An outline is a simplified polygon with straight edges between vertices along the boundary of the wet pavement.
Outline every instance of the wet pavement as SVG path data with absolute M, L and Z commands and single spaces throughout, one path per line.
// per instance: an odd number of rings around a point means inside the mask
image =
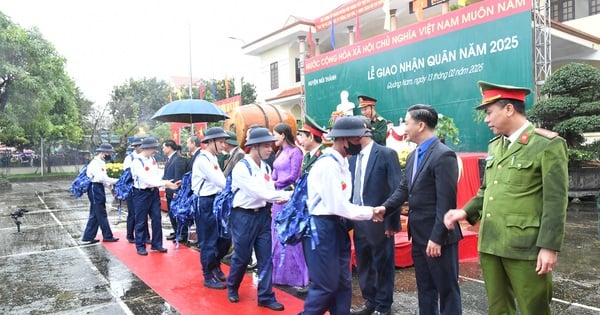
M 87 245 L 79 241 L 87 220 L 89 204 L 86 197 L 76 200 L 68 193 L 69 180 L 42 182 L 24 182 L 12 183 L 12 190 L 0 193 L 0 276 L 3 283 L 0 287 L 0 314 L 179 314 L 176 310 L 137 277 L 100 244 Z M 600 241 L 598 237 L 598 214 L 595 201 L 584 201 L 569 207 L 565 243 L 554 272 L 554 300 L 552 306 L 555 314 L 600 314 Z M 460 273 L 463 307 L 463 314 L 487 314 L 487 304 L 480 269 L 478 263 L 461 263 Z M 396 271 L 393 314 L 417 314 L 416 287 L 413 268 L 403 268 Z M 122 211 L 120 220 L 116 205 L 112 203 L 109 218 L 112 230 L 124 230 L 126 213 Z M 21 208 L 28 210 L 21 218 L 21 232 L 17 233 L 17 228 L 10 214 Z M 354 294 L 352 304 L 359 307 L 363 302 L 355 279 L 353 279 Z M 165 233 L 170 232 L 167 218 L 163 217 L 163 226 Z M 295 293 L 293 288 L 282 287 L 286 291 Z

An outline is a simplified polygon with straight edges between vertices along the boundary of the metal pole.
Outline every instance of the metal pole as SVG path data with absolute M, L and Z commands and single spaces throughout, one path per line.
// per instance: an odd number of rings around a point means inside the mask
M 193 98 L 192 95 L 192 58 L 191 37 L 191 24 L 188 20 L 188 27 L 189 47 L 189 89 L 188 87 L 190 100 L 194 99 Z M 191 115 L 190 117 L 191 131 L 192 135 L 195 135 L 194 130 L 194 125 L 191 120 Z
M 41 167 L 41 176 L 45 175 L 44 174 L 44 154 L 43 139 L 44 138 L 40 137 L 41 155 L 40 165 Z

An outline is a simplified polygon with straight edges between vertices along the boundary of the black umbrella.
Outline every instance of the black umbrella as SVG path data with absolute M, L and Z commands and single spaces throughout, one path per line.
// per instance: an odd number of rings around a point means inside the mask
M 183 100 L 177 100 L 169 103 L 160 108 L 152 117 L 152 119 L 165 122 L 179 122 L 186 123 L 209 122 L 214 122 L 227 119 L 229 116 L 215 104 L 205 100 L 193 99 L 187 99 Z

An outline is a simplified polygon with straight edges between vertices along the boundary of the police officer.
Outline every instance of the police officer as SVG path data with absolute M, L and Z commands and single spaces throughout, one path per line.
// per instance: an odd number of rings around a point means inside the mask
M 303 315 L 323 314 L 328 311 L 332 314 L 349 314 L 351 305 L 352 289 L 350 269 L 350 241 L 346 219 L 357 220 L 371 220 L 382 221 L 384 212 L 378 213 L 371 206 L 361 206 L 350 203 L 352 188 L 352 180 L 347 159 L 348 156 L 358 154 L 361 150 L 360 139 L 367 131 L 361 118 L 354 116 L 338 118 L 328 136 L 334 139 L 332 150 L 320 158 L 313 166 L 308 176 L 308 198 L 307 203 L 312 219 L 311 225 L 317 229 L 310 232 L 311 236 L 303 240 L 311 285 L 305 300 Z
M 88 198 L 90 202 L 90 214 L 81 240 L 85 242 L 95 243 L 99 241 L 95 237 L 99 228 L 101 229 L 104 242 L 115 242 L 120 239 L 114 237 L 108 221 L 106 207 L 105 185 L 113 185 L 117 180 L 108 176 L 106 172 L 105 160 L 110 160 L 111 156 L 114 152 L 112 145 L 108 143 L 102 143 L 96 150 L 96 155 L 88 165 L 86 175 L 90 178 L 92 183 L 87 192 Z
M 525 96 L 531 92 L 527 88 L 494 84 L 479 80 L 479 86 L 482 92 L 482 102 L 476 109 L 485 110 L 485 122 L 497 136 L 489 142 L 484 181 L 477 194 L 460 210 L 451 210 L 445 215 L 444 222 L 449 230 L 457 220 L 467 219 L 472 225 L 480 220 L 479 237 L 479 255 L 488 298 L 489 314 L 516 314 L 516 299 L 521 315 L 551 314 L 550 304 L 552 297 L 552 270 L 556 266 L 557 256 L 563 241 L 568 199 L 568 158 L 565 140 L 553 132 L 536 128 L 525 118 Z
M 298 129 L 298 133 L 300 136 L 300 141 L 305 153 L 302 164 L 301 172 L 304 174 L 310 170 L 313 164 L 321 155 L 325 149 L 323 142 L 323 136 L 326 131 L 323 127 L 319 126 L 308 114 L 305 118 L 305 123 L 302 128 Z
M 383 146 L 387 145 L 386 144 L 387 126 L 387 120 L 382 117 L 376 113 L 375 109 L 376 99 L 365 95 L 359 95 L 358 98 L 358 106 L 360 110 L 362 115 L 370 119 L 372 128 L 372 137 L 375 142 Z
M 127 213 L 126 230 L 126 237 L 129 243 L 135 243 L 135 236 L 134 232 L 135 228 L 135 211 L 132 196 L 128 196 L 130 197 L 126 200 L 128 215 Z M 132 141 L 131 144 L 133 151 L 124 158 L 123 163 L 123 170 L 130 168 L 132 161 L 137 158 L 142 151 L 141 146 L 144 136 L 135 136 Z M 146 241 L 149 241 L 149 235 L 148 228 L 147 223 L 145 229 L 147 238 Z
M 271 178 L 271 170 L 263 160 L 269 156 L 273 150 L 272 144 L 276 139 L 267 128 L 258 127 L 251 130 L 245 145 L 251 148 L 249 153 L 239 162 L 234 167 L 232 173 L 232 191 L 238 190 L 234 198 L 230 220 L 232 236 L 235 250 L 231 261 L 229 278 L 227 278 L 228 300 L 233 303 L 239 302 L 238 290 L 249 262 L 254 247 L 258 263 L 258 306 L 281 312 L 285 307 L 275 299 L 275 295 L 272 289 L 272 264 L 271 253 L 272 247 L 271 224 L 271 216 L 267 202 L 283 202 L 289 200 L 290 192 L 275 190 L 274 183 Z
M 227 287 L 219 281 L 225 281 L 226 277 L 221 269 L 221 260 L 227 253 L 231 244 L 231 239 L 219 237 L 217 221 L 213 213 L 213 205 L 216 194 L 223 190 L 226 184 L 225 177 L 218 164 L 217 153 L 222 151 L 225 144 L 225 140 L 230 136 L 220 127 L 213 127 L 206 130 L 204 138 L 201 142 L 206 143 L 205 149 L 201 151 L 196 159 L 192 168 L 192 188 L 194 193 L 198 195 L 195 211 L 195 221 L 200 251 L 200 260 L 203 272 L 204 280 L 204 286 L 213 289 L 224 289 Z
M 139 155 L 139 159 L 135 159 L 131 164 L 132 176 L 134 178 L 133 201 L 136 215 L 135 220 L 136 249 L 138 254 L 144 256 L 148 255 L 144 241 L 145 237 L 145 227 L 147 224 L 147 217 L 150 216 L 152 232 L 151 249 L 165 254 L 168 251 L 162 245 L 162 232 L 159 187 L 164 187 L 176 190 L 179 186 L 180 182 L 172 183 L 171 181 L 163 180 L 157 163 L 153 156 L 160 145 L 157 139 L 153 137 L 148 137 L 142 140 L 141 147 L 142 151 Z

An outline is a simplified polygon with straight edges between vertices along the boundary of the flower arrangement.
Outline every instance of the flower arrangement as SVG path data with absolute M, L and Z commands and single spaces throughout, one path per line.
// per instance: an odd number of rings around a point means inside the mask
M 397 153 L 400 165 L 402 169 L 404 169 L 406 165 L 406 163 L 407 157 L 412 150 L 405 149 L 403 150 L 398 150 Z
M 333 111 L 330 117 L 329 122 L 330 127 L 333 127 L 334 124 L 337 119 L 342 117 L 346 116 L 345 112 L 343 111 Z
M 123 170 L 123 164 L 121 163 L 107 163 L 106 166 L 106 171 L 108 176 L 112 178 L 119 178 Z

